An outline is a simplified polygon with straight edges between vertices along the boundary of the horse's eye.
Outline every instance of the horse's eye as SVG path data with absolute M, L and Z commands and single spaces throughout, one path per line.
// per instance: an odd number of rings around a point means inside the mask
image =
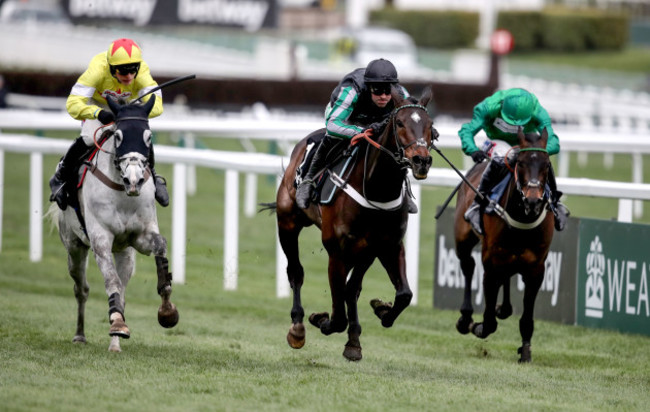
M 145 130 L 143 134 L 143 139 L 146 146 L 146 147 L 150 147 L 151 146 L 152 134 L 151 130 Z
M 120 146 L 123 140 L 123 135 L 121 130 L 117 130 L 115 133 L 115 146 L 118 147 Z
M 404 125 L 402 121 L 398 119 L 396 121 L 396 125 L 399 127 L 404 127 Z

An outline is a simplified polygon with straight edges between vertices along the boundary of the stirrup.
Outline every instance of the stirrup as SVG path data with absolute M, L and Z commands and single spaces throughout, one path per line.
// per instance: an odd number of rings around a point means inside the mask
M 479 204 L 473 204 L 468 208 L 463 217 L 479 235 L 482 235 L 483 233 L 481 226 L 481 213 Z

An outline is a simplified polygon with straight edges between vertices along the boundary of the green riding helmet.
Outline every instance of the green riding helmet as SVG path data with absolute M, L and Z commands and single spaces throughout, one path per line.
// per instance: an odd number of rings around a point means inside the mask
M 501 117 L 509 124 L 517 126 L 522 126 L 527 124 L 531 119 L 535 110 L 535 99 L 529 92 L 523 89 L 516 89 L 504 99 L 501 111 Z

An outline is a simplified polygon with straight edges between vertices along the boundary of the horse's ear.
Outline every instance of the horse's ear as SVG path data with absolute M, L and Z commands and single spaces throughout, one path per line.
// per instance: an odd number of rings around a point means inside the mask
M 113 112 L 116 116 L 120 108 L 120 106 L 114 98 L 110 96 L 107 96 L 106 100 L 109 107 L 112 112 Z
M 548 138 L 548 129 L 545 127 L 542 131 L 541 136 L 541 140 L 543 147 L 546 147 Z
M 521 148 L 525 147 L 526 143 L 525 135 L 523 131 L 523 127 L 522 126 L 518 126 L 518 132 L 517 136 L 519 141 L 519 145 Z
M 404 98 L 402 95 L 402 91 L 400 86 L 396 85 L 391 85 L 391 95 L 393 102 L 394 100 L 395 107 L 401 106 L 403 104 Z
M 422 106 L 426 107 L 429 103 L 431 100 L 433 96 L 432 85 L 428 85 L 424 90 L 421 97 L 420 96 L 419 104 Z
M 156 99 L 156 95 L 154 94 L 152 94 L 150 98 L 147 102 L 148 103 L 144 104 L 143 108 L 146 112 L 148 114 L 150 113 L 155 103 Z

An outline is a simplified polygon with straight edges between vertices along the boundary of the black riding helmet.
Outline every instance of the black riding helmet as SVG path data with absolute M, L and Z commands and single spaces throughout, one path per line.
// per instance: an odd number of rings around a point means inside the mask
M 371 61 L 367 66 L 364 75 L 364 81 L 367 83 L 398 83 L 399 81 L 396 69 L 394 65 L 389 61 L 381 58 Z

